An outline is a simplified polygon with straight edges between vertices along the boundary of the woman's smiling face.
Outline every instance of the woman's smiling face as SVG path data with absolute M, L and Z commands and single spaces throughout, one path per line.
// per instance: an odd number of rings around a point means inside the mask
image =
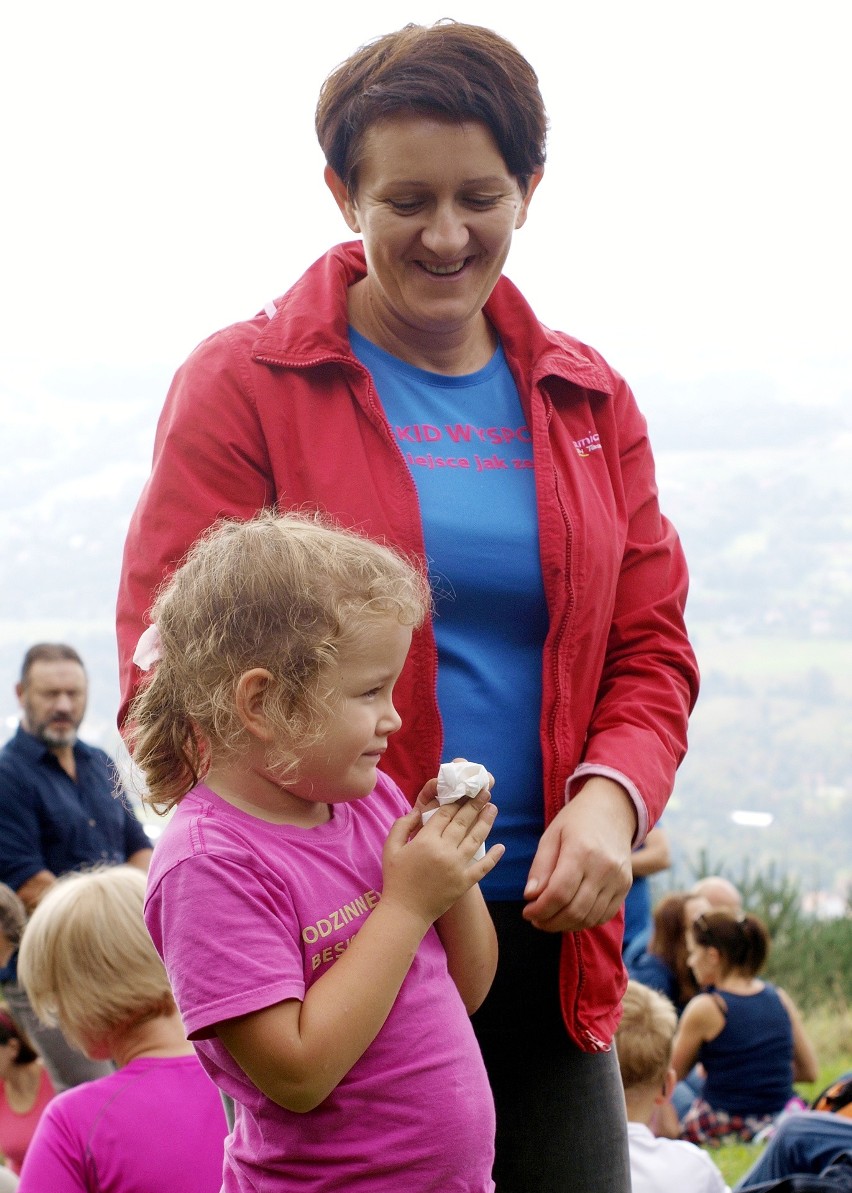
M 357 189 L 352 197 L 330 169 L 325 175 L 349 227 L 363 237 L 369 275 L 362 284 L 368 314 L 366 334 L 384 346 L 450 335 L 457 339 L 481 332 L 483 307 L 500 275 L 515 231 L 525 223 L 528 205 L 541 175 L 533 176 L 525 194 L 508 168 L 488 128 L 477 122 L 458 124 L 425 116 L 399 115 L 372 125 L 367 131 L 358 160 Z

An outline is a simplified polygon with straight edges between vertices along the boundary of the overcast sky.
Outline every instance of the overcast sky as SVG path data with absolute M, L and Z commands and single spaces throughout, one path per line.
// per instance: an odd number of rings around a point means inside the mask
M 317 92 L 327 71 L 363 42 L 412 20 L 427 23 L 444 16 L 490 25 L 515 42 L 537 69 L 552 125 L 546 176 L 506 266 L 544 320 L 592 343 L 624 374 L 688 379 L 737 369 L 773 377 L 785 395 L 808 391 L 833 401 L 850 392 L 850 118 L 852 93 L 845 0 L 725 0 L 711 5 L 685 0 L 588 0 L 574 4 L 464 0 L 441 2 L 290 3 L 285 0 L 45 1 L 7 5 L 0 26 L 3 245 L 0 288 L 0 395 L 27 393 L 61 368 L 84 376 L 105 367 L 173 371 L 200 338 L 224 323 L 250 315 L 289 285 L 328 245 L 349 235 L 321 179 L 323 162 L 312 129 Z

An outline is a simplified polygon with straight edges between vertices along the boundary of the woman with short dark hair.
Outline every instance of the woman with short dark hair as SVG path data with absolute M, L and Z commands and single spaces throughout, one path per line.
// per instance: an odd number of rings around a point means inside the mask
M 626 980 L 621 959 L 621 905 L 631 880 L 631 853 L 663 812 L 682 755 L 698 676 L 682 619 L 688 577 L 677 535 L 660 512 L 646 424 L 627 385 L 593 349 L 542 324 L 502 269 L 543 177 L 547 120 L 535 72 L 517 48 L 489 29 L 445 20 L 428 27 L 412 25 L 365 45 L 329 74 L 315 112 L 328 186 L 348 228 L 362 240 L 333 247 L 286 294 L 254 318 L 213 335 L 195 350 L 175 378 L 158 431 L 153 470 L 129 528 L 119 602 L 119 632 L 125 702 L 141 678 L 132 658 L 156 590 L 201 533 L 222 515 L 245 520 L 266 507 L 319 509 L 334 520 L 429 562 L 436 611 L 415 637 L 394 697 L 403 722 L 382 763 L 412 800 L 445 758 L 476 757 L 494 774 L 504 857 L 483 885 L 500 938 L 501 959 L 493 990 L 474 1020 L 498 1106 L 496 1183 L 502 1193 L 574 1189 L 618 1193 L 629 1185 L 623 1098 L 612 1042 Z M 550 263 L 570 280 L 570 239 L 561 228 Z

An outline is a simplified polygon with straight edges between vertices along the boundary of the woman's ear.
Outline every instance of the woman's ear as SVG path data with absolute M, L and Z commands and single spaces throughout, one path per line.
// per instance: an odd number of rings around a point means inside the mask
M 266 712 L 266 694 L 274 680 L 272 674 L 264 668 L 254 668 L 240 675 L 235 692 L 235 706 L 240 720 L 247 731 L 261 741 L 266 742 L 273 740 L 275 734 Z
M 514 227 L 516 231 L 521 228 L 525 224 L 528 212 L 529 205 L 536 190 L 543 177 L 544 170 L 543 167 L 533 173 L 530 177 L 526 190 L 523 194 L 521 204 L 519 208 Z
M 357 233 L 361 231 L 358 219 L 356 206 L 353 202 L 347 186 L 330 166 L 325 166 L 324 177 L 326 184 L 330 190 L 346 223 L 350 230 Z

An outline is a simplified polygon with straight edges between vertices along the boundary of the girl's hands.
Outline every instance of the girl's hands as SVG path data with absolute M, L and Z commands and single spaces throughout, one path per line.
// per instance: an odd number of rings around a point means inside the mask
M 434 801 L 437 779 L 432 779 L 424 786 L 411 813 L 399 819 L 391 828 L 383 851 L 383 882 L 382 903 L 400 905 L 429 925 L 441 916 L 463 895 L 493 869 L 505 851 L 504 845 L 493 845 L 480 861 L 474 861 L 474 855 L 487 838 L 497 814 L 497 808 L 490 803 L 490 790 L 483 790 L 476 797 L 441 806 Z M 437 809 L 426 825 L 422 825 L 422 812 L 433 807 Z

